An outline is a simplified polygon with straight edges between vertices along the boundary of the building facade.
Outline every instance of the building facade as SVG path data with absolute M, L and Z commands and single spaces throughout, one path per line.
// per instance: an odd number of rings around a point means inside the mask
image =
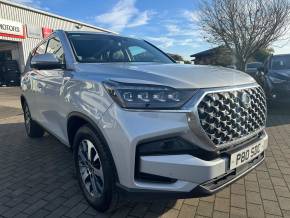
M 0 0 L 0 85 L 4 83 L 8 74 L 12 75 L 18 71 L 17 75 L 24 70 L 26 61 L 30 52 L 41 40 L 49 35 L 55 30 L 59 29 L 66 30 L 91 31 L 102 32 L 108 32 L 112 33 L 111 31 L 81 22 L 36 9 L 32 8 L 5 0 Z
M 191 57 L 195 59 L 191 60 L 196 64 L 201 65 L 213 65 L 224 66 L 224 67 L 228 66 L 233 65 L 234 61 L 233 55 L 231 51 L 225 47 L 223 46 L 220 46 L 207 50 L 191 55 Z

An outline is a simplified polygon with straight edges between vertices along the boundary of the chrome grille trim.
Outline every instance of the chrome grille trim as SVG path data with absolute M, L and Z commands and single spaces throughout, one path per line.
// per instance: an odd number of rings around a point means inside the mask
M 206 90 L 202 95 L 197 103 L 197 110 L 198 120 L 202 129 L 202 130 L 212 144 L 216 147 L 223 147 L 234 144 L 237 144 L 250 138 L 265 128 L 267 108 L 266 107 L 266 98 L 264 92 L 261 87 L 256 84 L 248 87 L 225 88 L 224 90 L 220 89 Z M 251 100 L 251 104 L 249 108 L 245 108 L 241 101 L 241 93 L 247 93 Z

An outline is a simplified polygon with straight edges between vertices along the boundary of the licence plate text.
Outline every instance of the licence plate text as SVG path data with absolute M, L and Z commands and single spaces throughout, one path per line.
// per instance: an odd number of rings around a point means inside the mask
M 260 141 L 259 143 L 252 145 L 246 148 L 236 152 L 231 155 L 230 165 L 230 169 L 232 169 L 236 168 L 253 159 L 263 152 L 263 145 Z

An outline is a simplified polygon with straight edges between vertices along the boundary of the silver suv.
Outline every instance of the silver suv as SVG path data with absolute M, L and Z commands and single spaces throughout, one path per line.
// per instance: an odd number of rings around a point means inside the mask
M 72 149 L 74 157 L 77 177 L 81 188 L 88 202 L 101 212 L 115 207 L 121 197 L 148 198 L 177 198 L 198 197 L 210 195 L 220 190 L 252 170 L 264 160 L 268 139 L 265 129 L 266 117 L 266 102 L 264 93 L 260 86 L 247 74 L 235 70 L 218 67 L 186 65 L 177 64 L 169 57 L 153 45 L 143 40 L 102 33 L 56 31 L 33 50 L 29 58 L 27 66 L 21 80 L 22 92 L 21 101 L 24 113 L 26 131 L 29 137 L 42 137 L 46 130 Z

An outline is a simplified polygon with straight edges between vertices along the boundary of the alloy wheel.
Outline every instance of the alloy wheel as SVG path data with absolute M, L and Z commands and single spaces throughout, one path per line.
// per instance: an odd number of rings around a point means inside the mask
M 79 169 L 82 180 L 83 183 L 88 193 L 93 197 L 100 197 L 102 194 L 104 190 L 104 177 L 102 165 L 99 155 L 95 147 L 91 141 L 87 139 L 83 140 L 82 140 L 79 146 L 78 153 L 78 159 Z

